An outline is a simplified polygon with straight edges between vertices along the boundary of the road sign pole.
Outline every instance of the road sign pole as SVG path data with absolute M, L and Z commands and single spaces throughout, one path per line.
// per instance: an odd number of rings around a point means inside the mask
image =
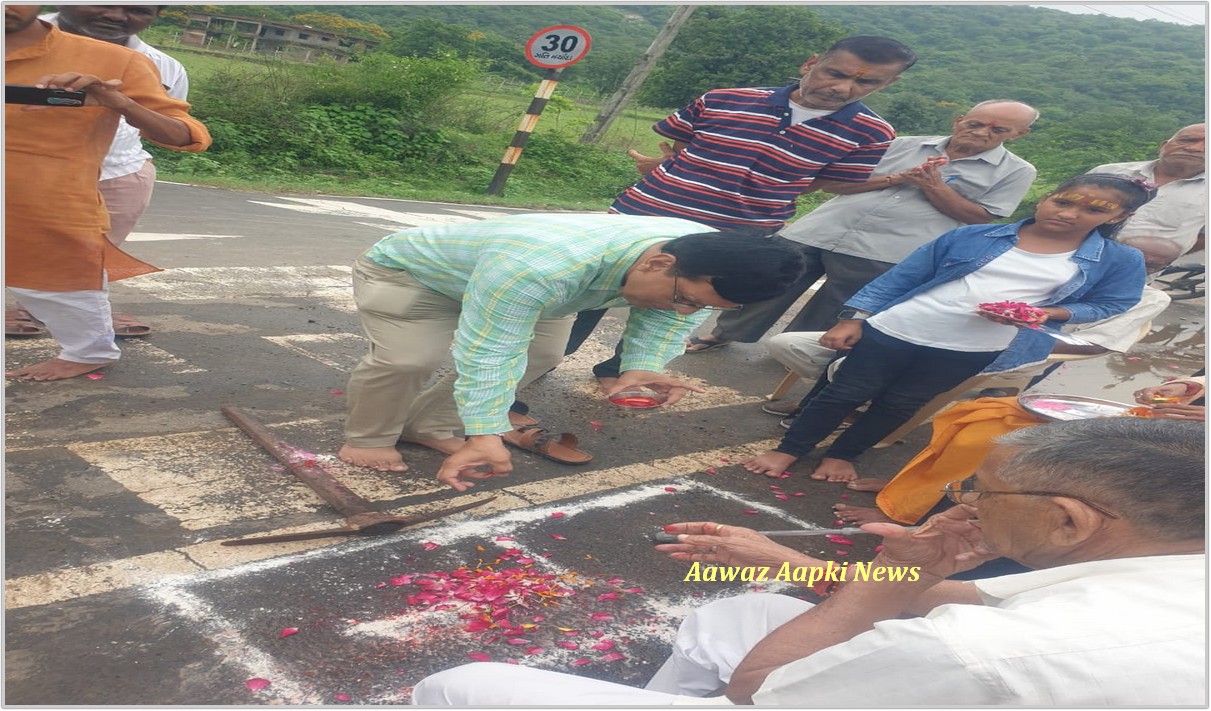
M 530 105 L 522 119 L 510 145 L 506 150 L 501 162 L 487 190 L 487 195 L 499 195 L 502 191 L 505 183 L 520 157 L 523 149 L 541 114 L 557 86 L 562 69 L 548 69 L 543 78 Z

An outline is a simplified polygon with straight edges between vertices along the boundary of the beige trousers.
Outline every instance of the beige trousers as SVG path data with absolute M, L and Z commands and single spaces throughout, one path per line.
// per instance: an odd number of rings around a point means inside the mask
M 425 385 L 449 354 L 462 304 L 424 286 L 406 272 L 382 266 L 362 256 L 353 266 L 354 295 L 360 320 L 371 347 L 352 372 L 347 389 L 349 411 L 345 426 L 346 443 L 355 447 L 392 447 L 400 439 L 445 439 L 460 433 L 462 428 L 453 394 L 457 373 L 449 372 L 426 389 Z M 538 320 L 528 353 L 527 368 L 517 388 L 522 388 L 560 363 L 573 321 L 572 315 L 563 318 Z

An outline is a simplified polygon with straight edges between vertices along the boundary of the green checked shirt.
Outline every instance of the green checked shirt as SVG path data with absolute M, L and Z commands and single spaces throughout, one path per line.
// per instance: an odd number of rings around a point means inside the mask
M 458 375 L 454 394 L 467 436 L 510 431 L 507 411 L 527 364 L 527 353 L 537 320 L 561 318 L 585 310 L 628 305 L 619 295 L 625 272 L 649 246 L 687 234 L 714 231 L 700 224 L 678 218 L 600 214 L 539 214 L 511 216 L 455 225 L 417 227 L 390 235 L 373 246 L 364 256 L 383 266 L 406 271 L 427 287 L 463 304 L 452 351 Z M 705 311 L 683 316 L 674 311 L 634 308 L 625 326 L 622 370 L 663 371 L 667 362 L 684 351 L 683 339 L 708 316 Z

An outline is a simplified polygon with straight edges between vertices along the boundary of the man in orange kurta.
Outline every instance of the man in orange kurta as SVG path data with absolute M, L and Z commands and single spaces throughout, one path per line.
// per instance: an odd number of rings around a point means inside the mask
M 203 152 L 212 142 L 205 126 L 188 115 L 188 103 L 167 96 L 153 64 L 137 52 L 109 43 L 65 33 L 37 19 L 38 5 L 5 5 L 5 83 L 84 91 L 88 95 L 84 107 L 32 107 L 6 103 L 5 150 L 5 281 L 33 316 L 43 322 L 62 347 L 57 358 L 6 373 L 7 377 L 35 380 L 55 380 L 73 377 L 105 367 L 121 357 L 113 337 L 107 282 L 158 270 L 113 247 L 106 238 L 110 223 L 97 186 L 101 163 L 113 138 L 120 115 L 152 142 L 174 149 Z

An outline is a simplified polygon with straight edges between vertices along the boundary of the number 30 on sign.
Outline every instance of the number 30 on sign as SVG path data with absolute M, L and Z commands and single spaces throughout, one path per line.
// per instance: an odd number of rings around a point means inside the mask
M 550 69 L 563 68 L 583 59 L 590 49 L 591 39 L 587 31 L 580 27 L 565 25 L 547 27 L 533 35 L 525 45 L 526 59 L 536 66 Z

